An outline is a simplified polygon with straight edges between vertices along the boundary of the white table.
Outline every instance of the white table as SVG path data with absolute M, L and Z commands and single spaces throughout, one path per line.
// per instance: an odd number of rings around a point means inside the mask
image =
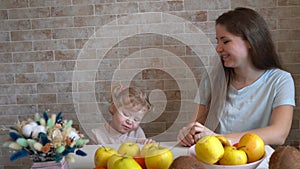
M 100 145 L 87 145 L 83 147 L 82 150 L 87 153 L 87 156 L 83 157 L 75 155 L 75 163 L 69 163 L 70 169 L 92 169 L 95 167 L 94 164 L 94 154 L 98 147 L 99 149 Z M 175 142 L 161 142 L 160 145 L 168 147 L 172 152 L 173 154 L 174 159 L 179 156 L 184 155 L 188 155 L 189 153 L 189 148 L 187 147 L 178 146 Z M 267 155 L 266 159 L 264 159 L 262 163 L 259 165 L 257 169 L 268 169 L 269 158 L 274 151 L 270 146 L 266 145 L 265 148 Z M 109 144 L 105 146 L 110 146 L 115 148 L 117 150 L 119 146 L 119 144 Z M 141 147 L 143 146 L 142 144 Z

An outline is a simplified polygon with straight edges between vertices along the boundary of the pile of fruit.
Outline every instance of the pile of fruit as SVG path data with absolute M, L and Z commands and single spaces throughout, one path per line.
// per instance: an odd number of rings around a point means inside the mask
M 173 161 L 173 155 L 171 151 L 166 147 L 161 146 L 156 143 L 150 143 L 145 145 L 141 148 L 137 143 L 129 142 L 125 142 L 120 145 L 118 149 L 114 149 L 113 147 L 105 146 L 99 147 L 96 151 L 94 155 L 94 159 L 95 167 L 94 169 L 144 169 L 148 168 L 149 169 L 153 168 L 158 169 L 168 169 Z
M 265 151 L 264 143 L 261 137 L 255 134 L 251 133 L 247 133 L 240 138 L 239 142 L 233 145 L 229 141 L 226 137 L 222 136 L 205 136 L 198 140 L 195 146 L 196 158 L 200 161 L 207 164 L 232 165 L 240 165 L 254 162 L 261 159 L 264 155 Z
M 225 136 L 205 136 L 198 140 L 195 146 L 196 159 L 191 156 L 180 156 L 173 161 L 173 155 L 170 149 L 155 143 L 150 143 L 140 147 L 139 144 L 131 142 L 126 142 L 120 145 L 117 149 L 107 146 L 102 146 L 97 149 L 94 155 L 95 169 L 170 169 L 177 168 L 183 164 L 186 166 L 196 166 L 196 168 L 203 168 L 200 162 L 208 164 L 229 165 L 240 165 L 254 162 L 262 159 L 265 154 L 265 146 L 262 138 L 255 134 L 249 133 L 242 136 L 238 143 L 231 145 L 230 141 Z

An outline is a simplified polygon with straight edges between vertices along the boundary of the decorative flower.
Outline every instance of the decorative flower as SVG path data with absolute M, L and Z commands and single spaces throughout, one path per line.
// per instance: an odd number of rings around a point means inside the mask
M 72 120 L 63 120 L 62 113 L 60 112 L 49 117 L 47 113 L 43 111 L 42 118 L 37 112 L 35 115 L 35 120 L 29 119 L 26 121 L 18 122 L 13 126 L 9 128 L 9 140 L 2 145 L 14 150 L 14 154 L 11 155 L 10 160 L 12 161 L 28 156 L 35 162 L 50 161 L 55 161 L 59 162 L 64 156 L 68 162 L 73 162 L 74 160 L 72 153 L 82 156 L 86 156 L 86 153 L 79 149 L 89 142 L 89 140 L 84 138 L 84 136 L 77 131 L 72 126 L 73 123 Z

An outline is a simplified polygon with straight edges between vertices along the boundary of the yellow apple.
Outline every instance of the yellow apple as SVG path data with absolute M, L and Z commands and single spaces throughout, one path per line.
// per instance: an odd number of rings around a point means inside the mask
M 232 146 L 228 146 L 224 147 L 224 153 L 223 157 L 219 160 L 219 164 L 224 165 L 239 165 L 246 164 L 247 162 L 247 156 L 245 152 L 241 150 L 238 150 L 236 147 Z
M 224 148 L 226 146 L 231 146 L 231 144 L 229 140 L 224 136 L 220 135 L 219 135 L 217 136 L 216 136 L 222 144 Z
M 122 158 L 122 155 L 118 154 L 114 154 L 110 156 L 107 161 L 107 169 L 113 169 L 114 163 L 118 160 Z
M 247 153 L 248 161 L 247 159 L 248 163 L 250 163 L 256 161 L 263 157 L 263 156 L 265 152 L 264 142 L 261 137 L 256 134 L 252 133 L 248 133 L 244 135 L 243 135 L 240 139 L 238 143 L 238 149 L 245 151 L 246 155 Z
M 120 159 L 116 160 L 113 166 L 113 169 L 142 169 L 140 165 L 131 157 L 127 156 L 124 156 Z
M 143 157 L 145 157 L 147 152 L 148 152 L 149 148 L 153 147 L 151 146 L 158 147 L 158 144 L 156 143 L 147 143 L 149 144 L 145 144 L 142 148 L 140 152 L 140 156 Z
M 118 152 L 119 154 L 133 157 L 139 155 L 140 151 L 140 148 L 138 144 L 133 142 L 125 142 L 121 144 L 118 150 Z
M 146 168 L 149 169 L 168 169 L 173 161 L 173 155 L 171 151 L 167 147 L 159 146 L 151 146 L 148 150 L 146 154 L 145 159 Z
M 108 158 L 114 154 L 117 154 L 117 152 L 114 148 L 107 146 L 104 146 L 100 147 L 95 151 L 94 156 L 94 163 L 96 167 L 105 167 L 106 169 L 107 165 L 107 162 Z
M 198 140 L 195 146 L 196 158 L 200 161 L 209 164 L 213 164 L 219 161 L 222 157 L 224 153 L 224 149 L 222 144 L 216 136 L 208 135 L 203 137 Z

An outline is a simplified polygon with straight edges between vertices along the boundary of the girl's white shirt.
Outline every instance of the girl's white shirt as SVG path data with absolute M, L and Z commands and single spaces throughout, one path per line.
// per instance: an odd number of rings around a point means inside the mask
M 110 126 L 109 123 L 103 123 L 97 128 L 95 128 L 91 130 L 93 137 L 90 139 L 96 144 L 120 144 L 124 142 L 137 142 L 137 143 L 141 140 L 147 139 L 146 138 L 143 129 L 140 127 L 139 127 L 135 130 L 122 134 L 117 131 Z

